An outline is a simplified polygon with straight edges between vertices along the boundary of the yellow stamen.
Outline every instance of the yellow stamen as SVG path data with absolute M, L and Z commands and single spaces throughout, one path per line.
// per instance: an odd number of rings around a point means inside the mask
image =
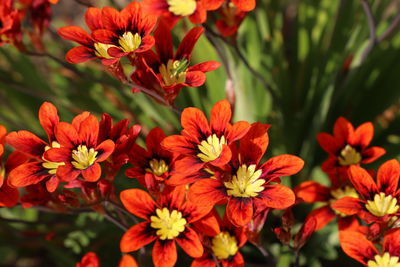
M 381 193 L 375 195 L 373 201 L 369 200 L 367 202 L 366 206 L 365 206 L 370 213 L 376 216 L 381 217 L 386 216 L 384 215 L 392 214 L 396 213 L 399 209 L 400 208 L 397 204 L 397 199 L 392 197 L 391 195 L 386 196 L 385 193 L 381 192 Z
M 380 255 L 375 255 L 374 260 L 370 260 L 367 262 L 367 266 L 370 267 L 400 267 L 399 257 L 393 256 L 392 256 L 387 252 L 385 252 L 382 256 Z
M 88 149 L 85 145 L 79 145 L 77 149 L 72 151 L 72 158 L 75 160 L 70 163 L 77 169 L 81 170 L 85 169 L 89 167 L 95 162 L 98 152 L 96 151 L 92 148 Z
M 49 174 L 56 174 L 57 168 L 60 166 L 62 166 L 66 164 L 63 162 L 52 162 L 45 159 L 43 155 L 42 157 L 43 162 L 44 161 L 42 164 L 43 167 L 47 169 Z M 51 148 L 60 148 L 61 146 L 58 142 L 54 141 L 51 144 L 51 146 L 47 146 L 45 147 L 45 151 L 49 150 Z
M 166 86 L 170 86 L 181 83 L 184 83 L 186 79 L 186 73 L 188 65 L 189 65 L 187 60 L 177 60 L 173 61 L 174 60 L 168 60 L 167 65 L 163 64 L 159 67 L 159 71 Z
M 141 36 L 137 33 L 133 34 L 132 32 L 125 32 L 119 39 L 119 43 L 123 51 L 127 53 L 135 51 L 141 44 Z
M 112 47 L 116 47 L 114 45 L 99 43 L 95 43 L 94 45 L 95 51 L 95 55 L 98 57 L 108 59 L 112 59 L 113 57 L 108 54 L 108 49 Z
M 349 145 L 346 145 L 344 149 L 341 151 L 339 156 L 338 159 L 340 165 L 345 166 L 354 165 L 360 163 L 360 162 L 362 159 L 361 154 L 355 149 Z
M 225 137 L 223 136 L 219 139 L 216 134 L 215 134 L 208 136 L 207 140 L 203 140 L 198 147 L 198 148 L 202 153 L 197 154 L 198 157 L 204 162 L 209 162 L 214 160 L 218 158 L 222 152 L 223 146 L 227 144 Z
M 176 237 L 185 230 L 185 226 L 187 223 L 186 219 L 182 218 L 182 213 L 174 209 L 171 213 L 166 207 L 162 209 L 156 209 L 156 216 L 150 216 L 151 222 L 150 226 L 155 229 L 159 229 L 155 232 L 159 237 L 162 240 L 168 239 L 172 239 Z
M 169 171 L 169 167 L 164 160 L 161 160 L 153 159 L 149 161 L 150 168 L 146 168 L 146 171 L 155 174 L 156 176 L 160 176 Z
M 338 200 L 342 198 L 347 197 L 359 198 L 359 196 L 357 192 L 353 187 L 349 186 L 347 186 L 333 190 L 330 192 L 334 200 Z
M 228 189 L 226 193 L 230 196 L 239 197 L 254 197 L 258 195 L 258 193 L 264 190 L 263 184 L 265 183 L 265 179 L 257 179 L 261 176 L 262 172 L 261 170 L 255 170 L 256 166 L 253 164 L 247 167 L 245 164 L 238 168 L 237 174 L 233 176 L 231 181 L 227 182 L 224 182 L 225 187 Z
M 214 254 L 218 259 L 223 260 L 235 255 L 236 254 L 238 250 L 237 241 L 235 237 L 230 235 L 228 232 L 222 232 L 215 236 L 212 240 L 212 244 L 211 248 Z
M 194 13 L 196 9 L 196 1 L 194 0 L 167 0 L 167 3 L 169 7 L 168 10 L 172 13 L 177 16 L 186 16 L 190 15 Z

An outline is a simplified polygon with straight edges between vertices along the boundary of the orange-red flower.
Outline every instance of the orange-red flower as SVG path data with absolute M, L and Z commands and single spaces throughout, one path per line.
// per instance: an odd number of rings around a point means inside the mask
M 356 214 L 367 223 L 378 222 L 386 222 L 394 216 L 400 214 L 400 207 L 399 203 L 400 191 L 398 187 L 400 172 L 399 161 L 395 160 L 390 160 L 381 165 L 377 173 L 377 184 L 370 174 L 364 169 L 358 166 L 351 166 L 349 169 L 349 176 L 350 180 L 360 196 L 360 198 L 356 198 L 348 196 L 337 200 L 332 206 L 334 209 L 347 215 L 354 215 Z
M 230 5 L 230 4 L 234 5 L 240 10 L 246 12 L 248 12 L 254 9 L 256 5 L 256 0 L 204 0 L 204 5 L 208 7 L 209 10 L 215 10 L 219 8 L 224 4 L 226 5 Z
M 219 12 L 220 16 L 220 18 L 216 20 L 215 24 L 218 30 L 221 34 L 221 35 L 225 37 L 229 36 L 236 35 L 239 27 L 246 16 L 247 12 L 241 10 L 236 7 L 231 1 L 227 1 L 221 8 Z
M 58 34 L 63 38 L 67 40 L 73 41 L 81 45 L 73 48 L 66 53 L 66 60 L 71 63 L 80 63 L 95 59 L 101 59 L 102 64 L 107 65 L 111 65 L 117 62 L 118 60 L 108 54 L 108 49 L 111 45 L 96 42 L 86 31 L 79 27 L 75 26 L 66 26 L 58 29 Z M 85 14 L 85 20 L 87 25 L 91 31 L 93 31 L 104 28 L 102 20 L 102 13 L 101 9 L 92 7 L 94 8 L 88 8 Z
M 99 163 L 108 159 L 114 150 L 115 145 L 113 141 L 109 139 L 105 140 L 100 143 L 98 142 L 99 128 L 99 123 L 96 117 L 88 113 L 90 112 L 85 112 L 73 118 L 72 124 L 64 122 L 60 122 L 56 128 L 56 138 L 61 147 L 54 147 L 46 151 L 44 157 L 52 162 L 63 163 L 57 169 L 56 173 L 64 182 L 69 182 L 76 179 L 81 174 L 86 181 L 95 182 L 101 177 L 101 167 Z
M 163 96 L 169 103 L 173 103 L 180 91 L 184 86 L 193 87 L 198 87 L 204 84 L 206 80 L 205 73 L 216 69 L 220 66 L 220 63 L 213 61 L 209 61 L 190 66 L 191 55 L 194 47 L 204 30 L 202 27 L 196 27 L 190 30 L 183 39 L 174 56 L 172 38 L 170 30 L 165 21 L 161 20 L 154 33 L 155 41 L 156 53 L 149 51 L 142 56 L 137 62 L 138 68 L 131 77 L 134 82 L 144 87 L 154 91 L 159 95 Z
M 203 267 L 201 266 L 214 267 L 216 266 L 215 258 L 221 266 L 228 267 L 239 267 L 244 266 L 244 260 L 242 255 L 239 250 L 247 242 L 246 229 L 245 227 L 236 227 L 230 223 L 230 222 L 225 215 L 222 221 L 215 209 L 212 215 L 217 222 L 218 230 L 217 234 L 209 235 L 206 233 L 202 240 L 203 244 L 206 249 L 201 257 L 196 259 L 192 262 L 191 267 Z
M 172 28 L 178 21 L 184 17 L 189 17 L 190 21 L 195 24 L 201 24 L 205 22 L 207 17 L 207 10 L 208 6 L 204 5 L 205 1 L 201 0 L 184 0 L 186 1 L 178 0 L 145 0 L 143 3 L 143 7 L 146 11 L 146 13 L 153 14 L 158 16 L 162 16 L 169 21 L 169 25 L 173 25 L 169 28 Z
M 339 117 L 335 123 L 333 131 L 333 135 L 326 133 L 322 133 L 318 134 L 317 139 L 320 145 L 329 155 L 328 159 L 322 164 L 322 170 L 328 173 L 332 172 L 336 173 L 343 178 L 346 178 L 346 174 L 349 166 L 370 163 L 382 156 L 385 152 L 384 148 L 376 147 L 368 147 L 372 141 L 374 129 L 372 123 L 368 122 L 361 125 L 355 129 L 349 121 L 342 117 Z
M 11 132 L 7 137 L 7 143 L 14 147 L 18 151 L 26 154 L 36 160 L 34 160 L 21 165 L 12 170 L 9 175 L 9 181 L 12 186 L 19 187 L 23 187 L 45 181 L 47 189 L 50 192 L 55 191 L 59 184 L 60 180 L 56 172 L 57 169 L 61 164 L 52 161 L 45 157 L 44 153 L 51 148 L 60 146 L 55 137 L 55 129 L 59 122 L 59 118 L 56 107 L 48 102 L 44 102 L 40 108 L 39 113 L 39 120 L 48 137 L 48 142 L 44 141 L 32 133 L 27 131 Z
M 19 190 L 9 185 L 9 179 L 6 178 L 11 170 L 24 163 L 29 159 L 23 154 L 18 152 L 14 152 L 9 155 L 3 165 L 4 157 L 3 159 L 4 150 L 4 146 L 7 132 L 4 126 L 0 125 L 0 207 L 11 207 L 15 206 L 18 202 L 19 198 Z
M 130 163 L 135 166 L 126 170 L 126 176 L 133 178 L 137 178 L 141 184 L 145 186 L 149 191 L 154 193 L 154 194 L 163 192 L 164 183 L 170 175 L 171 171 L 173 171 L 173 165 L 176 157 L 170 152 L 162 148 L 160 144 L 166 136 L 162 129 L 156 127 L 149 132 L 146 138 L 146 149 L 145 149 L 135 143 L 133 149 L 129 152 Z
M 220 203 L 227 203 L 226 212 L 227 216 L 232 223 L 237 226 L 242 226 L 248 223 L 253 218 L 254 210 L 257 212 L 263 211 L 268 208 L 275 209 L 284 209 L 294 204 L 295 200 L 295 196 L 292 190 L 285 186 L 279 184 L 281 176 L 289 176 L 295 174 L 301 170 L 304 164 L 303 160 L 295 156 L 289 155 L 282 155 L 271 158 L 263 164 L 259 163 L 267 148 L 269 140 L 267 132 L 269 125 L 258 123 L 254 123 L 247 134 L 240 141 L 240 145 L 239 149 L 232 149 L 234 153 L 230 162 L 226 167 L 225 176 L 217 178 L 202 179 L 196 182 L 190 187 L 189 194 L 189 200 L 200 206 L 214 205 Z
M 241 121 L 232 125 L 230 122 L 231 118 L 231 108 L 228 100 L 223 100 L 216 103 L 211 111 L 210 124 L 202 111 L 196 108 L 187 108 L 182 112 L 181 119 L 182 128 L 181 135 L 175 135 L 165 138 L 161 144 L 164 148 L 174 153 L 180 154 L 180 158 L 176 162 L 176 173 L 189 174 L 194 173 L 202 169 L 208 165 L 217 166 L 222 166 L 226 164 L 231 160 L 232 152 L 228 145 L 241 138 L 247 133 L 250 127 L 249 122 Z
M 366 238 L 366 236 L 361 233 L 352 231 L 344 231 L 340 232 L 340 243 L 343 250 L 347 255 L 361 263 L 365 266 L 372 267 L 377 267 L 386 266 L 395 267 L 400 265 L 400 230 L 399 228 L 388 231 L 385 235 L 383 241 L 381 252 L 379 252 L 372 242 Z
M 153 262 L 156 267 L 162 267 L 174 266 L 177 260 L 176 242 L 190 256 L 195 258 L 200 257 L 203 253 L 203 247 L 198 235 L 189 225 L 205 216 L 211 209 L 200 209 L 192 204 L 184 201 L 186 189 L 182 186 L 176 188 L 168 194 L 163 194 L 156 203 L 145 191 L 138 189 L 131 189 L 122 191 L 120 197 L 123 204 L 129 212 L 145 220 L 145 221 L 135 225 L 128 230 L 123 236 L 121 240 L 120 247 L 122 252 L 128 252 L 135 251 L 148 244 L 155 241 L 152 252 Z
M 132 2 L 120 12 L 110 7 L 104 7 L 102 10 L 102 21 L 104 28 L 95 30 L 92 33 L 93 38 L 99 43 L 108 45 L 107 53 L 112 57 L 119 58 L 135 53 L 140 53 L 151 49 L 154 44 L 154 38 L 150 35 L 156 23 L 156 17 L 142 12 L 141 3 L 135 1 Z
M 113 180 L 122 166 L 128 163 L 129 158 L 128 154 L 132 149 L 141 130 L 141 125 L 134 125 L 129 128 L 129 121 L 126 119 L 122 120 L 117 123 L 113 125 L 112 119 L 110 115 L 105 113 L 102 116 L 99 127 L 98 143 L 102 142 L 109 139 L 115 143 L 115 148 L 111 156 L 105 163 L 105 172 L 106 176 L 109 180 Z
M 13 8 L 14 0 L 4 0 L 0 5 L 0 46 L 6 43 L 10 43 L 15 45 L 18 47 L 20 42 L 22 41 L 21 22 L 22 16 L 21 12 Z
M 302 183 L 294 189 L 296 196 L 303 201 L 307 203 L 314 203 L 321 202 L 326 204 L 312 211 L 307 217 L 314 217 L 317 223 L 315 231 L 319 230 L 325 226 L 330 222 L 337 217 L 340 220 L 348 216 L 332 208 L 333 203 L 342 198 L 348 196 L 356 198 L 359 198 L 359 195 L 356 190 L 349 181 L 345 181 L 344 183 L 340 184 L 335 184 L 335 182 L 329 187 L 318 183 L 314 181 L 307 181 Z M 330 179 L 334 182 L 334 176 Z
M 98 267 L 100 266 L 100 262 L 98 256 L 93 252 L 87 252 L 82 258 L 80 262 L 76 264 L 76 267 Z

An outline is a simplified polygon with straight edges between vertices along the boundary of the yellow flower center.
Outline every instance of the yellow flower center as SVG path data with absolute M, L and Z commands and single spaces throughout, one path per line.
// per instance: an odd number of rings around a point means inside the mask
M 151 224 L 150 224 L 152 228 L 157 229 L 156 233 L 162 241 L 163 240 L 168 239 L 172 239 L 176 237 L 185 230 L 185 226 L 187 223 L 186 219 L 182 218 L 182 213 L 174 209 L 171 213 L 165 206 L 163 209 L 156 209 L 156 216 L 150 216 Z
M 167 3 L 169 7 L 168 10 L 172 13 L 177 16 L 186 16 L 190 15 L 194 13 L 196 9 L 196 1 L 194 0 L 167 0 Z
M 368 267 L 400 267 L 399 257 L 391 256 L 390 255 L 388 252 L 385 252 L 382 256 L 380 255 L 375 255 L 374 260 L 369 260 L 367 264 Z
M 391 195 L 386 196 L 385 193 L 381 192 L 381 193 L 375 195 L 373 201 L 369 200 L 367 202 L 366 206 L 365 206 L 370 213 L 378 217 L 382 217 L 389 214 L 393 214 L 397 212 L 400 208 L 397 204 L 397 199 L 392 197 Z
M 340 165 L 345 166 L 354 165 L 360 163 L 360 162 L 362 159 L 361 154 L 354 149 L 354 148 L 349 145 L 346 145 L 344 149 L 341 151 L 339 156 L 338 159 Z
M 95 43 L 94 45 L 95 51 L 95 55 L 98 57 L 108 59 L 114 58 L 108 54 L 108 49 L 112 47 L 116 47 L 114 45 L 99 43 Z
M 265 183 L 265 179 L 257 179 L 261 176 L 262 172 L 261 170 L 255 170 L 256 166 L 253 164 L 247 167 L 245 164 L 238 168 L 237 174 L 233 176 L 231 182 L 224 182 L 225 187 L 228 189 L 226 193 L 230 196 L 239 197 L 254 197 L 258 195 L 258 193 L 264 190 L 263 184 Z
M 146 168 L 146 171 L 155 174 L 156 176 L 160 176 L 169 171 L 169 167 L 164 160 L 151 159 L 149 163 L 150 167 L 151 168 Z
M 225 137 L 223 136 L 219 139 L 216 134 L 215 134 L 208 136 L 207 140 L 204 140 L 198 145 L 198 149 L 202 152 L 196 155 L 204 162 L 209 162 L 214 160 L 218 158 L 220 155 L 222 151 L 223 147 L 223 145 L 227 144 Z
M 347 186 L 333 190 L 330 192 L 334 200 L 338 200 L 342 198 L 347 197 L 359 198 L 359 196 L 357 192 L 353 187 L 349 186 Z
M 125 32 L 119 39 L 119 43 L 123 51 L 127 53 L 135 51 L 141 44 L 141 36 L 137 33 L 133 34 L 132 32 Z
M 49 174 L 56 174 L 57 169 L 60 165 L 61 166 L 66 164 L 63 162 L 52 162 L 45 159 L 43 155 L 42 157 L 43 162 L 44 161 L 42 164 L 43 167 L 47 169 Z M 53 141 L 51 145 L 52 146 L 47 146 L 45 147 L 45 151 L 49 150 L 51 148 L 60 148 L 61 146 L 58 142 L 54 141 Z
M 212 244 L 211 248 L 214 254 L 218 259 L 223 260 L 235 255 L 236 254 L 238 250 L 237 241 L 235 237 L 230 235 L 228 232 L 222 232 L 215 236 L 212 240 Z
M 77 169 L 83 170 L 89 167 L 95 162 L 98 152 L 96 151 L 92 148 L 88 149 L 85 145 L 79 145 L 77 149 L 72 151 L 72 157 L 74 161 L 70 163 Z
M 177 60 L 173 61 L 172 59 L 168 60 L 167 65 L 163 64 L 159 67 L 159 71 L 166 86 L 170 86 L 181 83 L 184 83 L 186 79 L 186 71 L 189 64 L 187 60 L 186 59 L 182 60 Z

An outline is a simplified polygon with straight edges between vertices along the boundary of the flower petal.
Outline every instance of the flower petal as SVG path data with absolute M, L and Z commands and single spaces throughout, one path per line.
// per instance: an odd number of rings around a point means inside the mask
M 289 207 L 295 203 L 295 195 L 293 191 L 289 188 L 285 186 L 279 184 L 276 184 L 272 185 L 268 185 L 264 186 L 264 191 L 263 191 L 255 198 L 261 198 L 262 203 L 267 207 L 275 209 L 285 209 Z
M 39 110 L 39 119 L 40 123 L 47 134 L 50 142 L 54 141 L 56 139 L 55 136 L 55 129 L 57 125 L 59 122 L 59 118 L 58 114 L 57 109 L 54 105 L 48 102 L 44 102 L 41 106 Z
M 375 194 L 379 192 L 378 188 L 375 182 L 369 173 L 364 169 L 358 166 L 353 165 L 349 167 L 348 175 L 349 173 L 349 178 L 353 185 L 359 194 L 360 193 L 364 198 L 368 199 L 372 199 Z
M 329 188 L 318 183 L 314 181 L 307 181 L 302 183 L 294 189 L 295 193 L 297 197 L 302 199 L 305 202 L 309 203 L 320 202 L 324 202 L 329 201 L 330 197 L 331 199 L 330 192 L 330 188 Z
M 157 240 L 153 248 L 152 253 L 153 262 L 155 266 L 156 267 L 173 267 L 175 264 L 177 260 L 177 253 L 176 248 L 175 241 L 167 240 L 165 241 Z
M 95 182 L 99 180 L 101 175 L 101 168 L 100 164 L 96 163 L 94 163 L 94 164 L 87 168 L 83 170 L 82 171 L 82 175 L 86 181 L 91 182 Z
M 189 60 L 194 46 L 201 35 L 204 31 L 204 27 L 194 27 L 187 33 L 181 42 L 177 50 L 175 58 L 179 60 L 184 59 L 185 59 Z
M 96 59 L 97 57 L 94 52 L 93 49 L 88 48 L 84 46 L 79 46 L 73 48 L 68 51 L 65 57 L 68 62 L 74 64 L 82 63 L 91 60 Z
M 122 252 L 127 253 L 133 251 L 135 251 L 145 246 L 158 238 L 157 237 L 154 233 L 153 234 L 149 222 L 142 222 L 137 224 L 132 227 L 126 232 L 124 234 L 121 239 L 120 244 L 120 248 Z
M 253 203 L 252 198 L 241 198 L 231 197 L 228 202 L 226 209 L 227 216 L 231 223 L 236 226 L 238 227 L 246 225 L 251 219 L 253 215 Z
M 366 236 L 358 232 L 348 231 L 343 231 L 339 233 L 340 243 L 343 250 L 348 256 L 360 262 L 365 265 L 367 265 L 368 260 L 373 259 L 375 255 L 380 254 L 375 247 L 372 242 L 367 239 Z
M 201 257 L 203 253 L 203 248 L 202 244 L 198 235 L 194 230 L 189 227 L 186 227 L 184 232 L 183 232 L 176 238 L 175 239 L 178 244 L 189 256 L 194 258 Z
M 323 228 L 324 227 L 334 219 L 336 218 L 336 215 L 334 211 L 328 206 L 323 206 L 321 207 L 316 209 L 311 212 L 307 217 L 308 218 L 314 218 L 316 221 L 315 231 L 317 231 Z
M 385 192 L 386 195 L 395 195 L 395 193 L 398 187 L 400 172 L 400 167 L 399 162 L 395 159 L 388 161 L 381 165 L 379 169 L 378 168 L 377 179 L 377 185 L 379 189 L 380 192 Z
M 155 202 L 148 193 L 142 190 L 138 189 L 131 189 L 127 190 L 121 191 L 120 198 L 123 204 L 128 211 L 137 216 L 144 219 L 149 220 L 151 215 L 153 215 L 157 206 Z
M 93 45 L 93 41 L 89 34 L 86 31 L 79 27 L 75 26 L 67 26 L 58 29 L 58 34 L 63 38 L 67 40 L 73 41 L 80 44 L 84 46 L 91 46 Z
M 232 0 L 232 1 L 237 7 L 239 9 L 246 12 L 250 11 L 254 9 L 256 5 L 256 1 L 254 0 Z
M 181 116 L 181 124 L 184 129 L 183 135 L 190 137 L 188 138 L 193 138 L 199 142 L 206 139 L 211 134 L 207 119 L 202 111 L 196 108 L 190 107 L 184 109 Z
M 364 123 L 357 128 L 349 141 L 349 144 L 356 147 L 364 148 L 368 146 L 371 142 L 373 137 L 374 131 L 374 130 L 373 126 L 371 122 L 366 122 L 368 123 Z
M 33 157 L 37 158 L 41 158 L 45 150 L 47 143 L 42 140 L 38 137 L 32 133 L 27 131 L 20 131 L 16 132 L 12 132 L 8 134 L 6 138 L 6 142 L 19 151 L 27 154 Z
M 262 176 L 267 178 L 269 182 L 275 179 L 275 178 L 293 175 L 297 173 L 302 169 L 304 165 L 304 161 L 300 158 L 296 156 L 290 155 L 285 154 L 285 155 L 276 156 L 271 158 L 261 166 L 263 172 Z
M 205 179 L 195 183 L 190 187 L 188 197 L 191 203 L 195 203 L 199 206 L 212 206 L 221 201 L 227 198 L 226 190 L 225 187 L 221 181 L 214 179 Z
M 123 255 L 119 263 L 118 267 L 138 267 L 138 264 L 134 257 L 128 254 L 124 254 L 126 255 Z
M 19 166 L 14 169 L 9 173 L 8 180 L 9 184 L 15 187 L 24 187 L 29 185 L 36 184 L 50 176 L 47 170 L 43 167 L 41 162 L 30 162 Z

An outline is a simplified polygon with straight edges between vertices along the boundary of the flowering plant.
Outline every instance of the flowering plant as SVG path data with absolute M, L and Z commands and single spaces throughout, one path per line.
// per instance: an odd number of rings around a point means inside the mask
M 3 0 L 0 4 L 0 201 L 0 266 L 75 266 L 79 267 L 118 266 L 124 267 L 147 266 L 163 267 L 182 266 L 345 266 L 400 267 L 400 167 L 398 159 L 400 146 L 399 72 L 400 68 L 400 10 L 394 1 L 331 1 L 181 0 L 73 0 Z

